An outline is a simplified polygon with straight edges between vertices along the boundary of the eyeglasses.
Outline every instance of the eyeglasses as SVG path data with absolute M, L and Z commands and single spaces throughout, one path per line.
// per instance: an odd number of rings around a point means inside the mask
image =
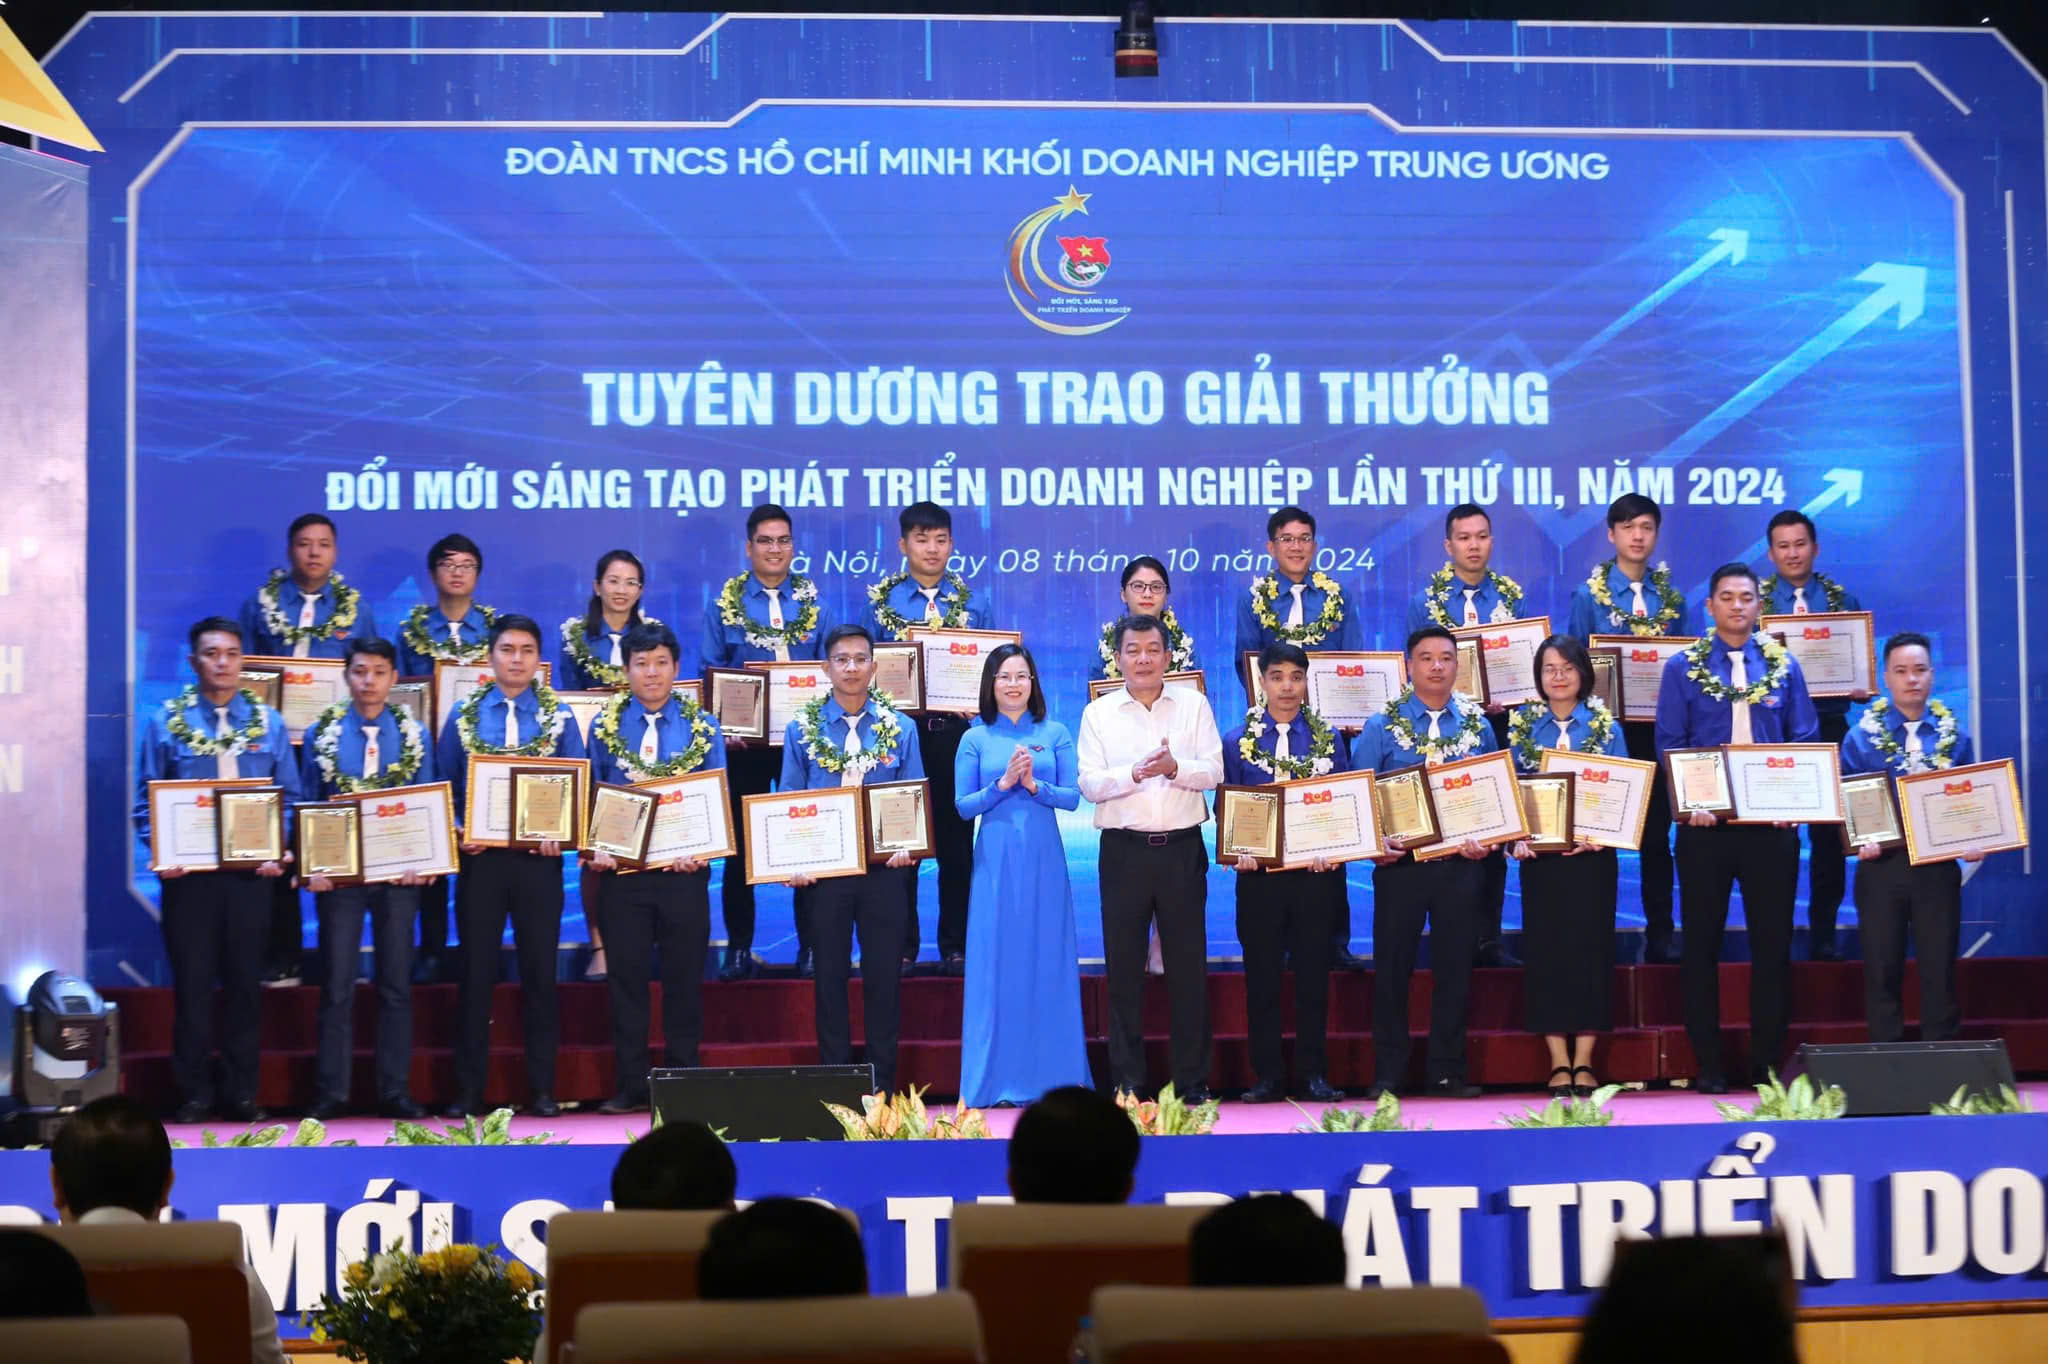
M 1168 590 L 1165 582 L 1134 579 L 1126 585 L 1130 591 L 1147 594 L 1163 594 Z
M 1022 674 L 1006 674 L 998 674 L 994 680 L 999 685 L 1024 685 L 1034 681 L 1033 675 L 1028 673 Z
M 832 665 L 838 667 L 851 667 L 864 666 L 871 662 L 871 656 L 867 654 L 852 655 L 835 653 L 829 660 Z
M 1284 534 L 1275 537 L 1275 543 L 1284 547 L 1297 548 L 1312 547 L 1316 542 L 1315 535 Z
M 787 549 L 793 545 L 793 537 L 785 535 L 778 537 L 756 536 L 752 542 L 756 546 L 764 549 L 771 548 Z
M 442 559 L 436 566 L 436 570 L 457 573 L 474 574 L 480 570 L 480 565 L 477 561 L 468 559 Z
M 639 589 L 643 585 L 638 578 L 616 578 L 608 577 L 600 581 L 600 586 L 607 588 L 634 589 Z

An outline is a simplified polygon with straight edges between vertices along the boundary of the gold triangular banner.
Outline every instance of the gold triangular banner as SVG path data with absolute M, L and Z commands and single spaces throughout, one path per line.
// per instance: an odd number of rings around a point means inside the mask
M 105 150 L 5 23 L 0 17 L 0 124 L 74 147 L 97 152 Z

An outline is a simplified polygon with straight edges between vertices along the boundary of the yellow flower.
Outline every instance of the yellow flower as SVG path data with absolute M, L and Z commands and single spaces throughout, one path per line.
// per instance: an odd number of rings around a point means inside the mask
M 323 1325 L 315 1324 L 312 1329 L 310 1338 L 317 1343 L 325 1343 L 328 1339 L 328 1335 Z
M 531 1292 L 535 1283 L 534 1277 L 530 1269 L 522 1262 L 514 1260 L 507 1264 L 506 1274 L 512 1285 L 522 1293 Z
M 361 1288 L 369 1282 L 371 1275 L 371 1266 L 367 1260 L 347 1265 L 344 1276 L 346 1284 L 353 1288 Z
M 390 1306 L 388 1310 L 388 1316 L 393 1320 L 402 1320 L 405 1316 L 402 1306 L 394 1302 Z
M 471 1244 L 456 1244 L 445 1247 L 439 1254 L 443 1257 L 448 1274 L 461 1275 L 471 1273 L 478 1263 L 479 1253 L 478 1248 Z
M 446 1272 L 447 1264 L 443 1250 L 434 1250 L 421 1255 L 418 1260 L 418 1268 L 424 1274 L 438 1276 Z

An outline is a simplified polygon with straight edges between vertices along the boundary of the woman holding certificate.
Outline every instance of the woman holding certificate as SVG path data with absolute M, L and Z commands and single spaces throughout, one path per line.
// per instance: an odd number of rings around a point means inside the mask
M 974 847 L 964 993 L 960 1094 L 962 1103 L 976 1106 L 1025 1104 L 1057 1086 L 1091 1084 L 1080 1001 L 1074 909 L 1056 811 L 1079 807 L 1076 744 L 1065 725 L 1048 717 L 1033 657 L 1021 644 L 1002 644 L 989 655 L 983 673 L 980 716 L 964 736 L 955 760 L 956 804 L 962 819 L 980 819 Z
M 1618 884 L 1618 857 L 1614 851 L 1581 842 L 1562 852 L 1539 852 L 1525 839 L 1510 850 L 1520 866 L 1525 974 L 1525 1027 L 1544 1036 L 1552 1064 L 1548 1088 L 1555 1097 L 1589 1096 L 1599 1083 L 1591 1064 L 1596 1036 L 1612 1029 L 1611 967 Z M 1508 719 L 1508 745 L 1519 773 L 1537 773 L 1544 749 L 1622 757 L 1627 753 L 1615 715 L 1595 696 L 1592 662 L 1585 646 L 1573 636 L 1552 635 L 1538 647 L 1534 677 L 1544 699 L 1518 707 Z

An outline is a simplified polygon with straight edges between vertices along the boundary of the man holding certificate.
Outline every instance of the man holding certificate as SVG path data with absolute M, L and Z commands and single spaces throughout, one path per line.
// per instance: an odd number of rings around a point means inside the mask
M 1282 1047 L 1282 962 L 1291 957 L 1295 974 L 1296 1096 L 1330 1104 L 1345 1098 L 1326 1078 L 1327 997 L 1335 924 L 1345 897 L 1344 871 L 1318 858 L 1302 869 L 1263 871 L 1259 859 L 1243 854 L 1237 859 L 1236 922 L 1243 953 L 1249 1039 L 1256 1084 L 1241 1097 L 1247 1103 L 1271 1103 L 1289 1096 Z M 1308 656 L 1295 645 L 1273 644 L 1257 660 L 1265 697 L 1222 742 L 1223 780 L 1229 786 L 1253 786 L 1349 771 L 1348 752 L 1328 725 L 1306 706 Z
M 1707 1093 L 1727 1092 L 1719 1026 L 1718 959 L 1733 887 L 1741 887 L 1752 964 L 1750 1079 L 1779 1064 L 1784 1043 L 1791 934 L 1798 870 L 1796 827 L 1726 823 L 1713 813 L 1695 808 L 1679 831 L 1677 852 L 1684 933 L 1683 971 L 1686 1023 L 1698 1067 L 1697 1089 Z M 1758 744 L 1811 743 L 1818 735 L 1818 722 L 1798 663 L 1775 639 L 1753 635 L 1759 607 L 1756 576 L 1746 565 L 1731 562 L 1714 571 L 1707 605 L 1714 633 L 1668 660 L 1660 687 L 1655 731 L 1658 750 Z
M 264 1116 L 257 1106 L 260 984 L 273 884 L 285 871 L 281 862 L 267 862 L 252 870 L 189 871 L 161 863 L 161 925 L 174 986 L 173 1068 L 181 1099 L 174 1120 L 190 1124 L 215 1115 L 237 1122 L 255 1122 Z M 244 649 L 241 627 L 224 617 L 208 617 L 188 631 L 189 662 L 198 680 L 146 717 L 137 764 L 136 828 L 145 841 L 151 836 L 150 783 L 161 780 L 264 780 L 282 788 L 287 803 L 297 801 L 300 789 L 281 714 L 239 686 Z M 223 1084 L 216 1090 L 211 1067 L 216 985 L 221 993 Z
M 1457 857 L 1421 862 L 1407 854 L 1398 822 L 1388 822 L 1385 855 L 1374 859 L 1374 1021 L 1375 1081 L 1369 1093 L 1372 1098 L 1405 1086 L 1411 1046 L 1408 1028 L 1409 991 L 1425 921 L 1431 930 L 1434 986 L 1425 1091 L 1436 1096 L 1476 1097 L 1481 1090 L 1466 1082 L 1466 1034 L 1470 981 L 1482 912 L 1484 846 L 1466 839 Z M 1492 730 L 1478 706 L 1454 694 L 1458 655 L 1455 638 L 1447 628 L 1431 624 L 1409 635 L 1406 648 L 1411 687 L 1368 722 L 1352 745 L 1351 768 L 1382 776 L 1498 751 Z
M 1905 846 L 1883 850 L 1868 842 L 1856 850 L 1855 897 L 1863 943 L 1866 1007 L 1871 1042 L 1892 1042 L 1904 1039 L 1902 996 L 1908 930 L 1912 935 L 1921 986 L 1922 1040 L 1932 1041 L 1956 1038 L 1960 1022 L 1956 977 L 1962 872 L 1955 859 L 1912 866 Z M 1971 742 L 1950 707 L 1935 698 L 1930 640 L 1919 633 L 1899 633 L 1883 644 L 1882 673 L 1887 695 L 1874 701 L 1842 743 L 1841 769 L 1845 777 L 1867 772 L 1896 776 L 1969 765 L 1973 760 Z
M 748 571 L 727 580 L 706 605 L 698 669 L 741 668 L 752 662 L 817 660 L 821 633 L 819 592 L 814 580 L 790 571 L 794 556 L 793 525 L 789 512 L 774 503 L 756 505 L 747 518 L 744 545 Z M 719 977 L 728 982 L 752 977 L 760 967 L 753 953 L 756 917 L 755 888 L 742 873 L 722 877 L 721 906 L 727 941 Z M 727 750 L 731 824 L 742 841 L 733 868 L 745 866 L 743 797 L 769 792 L 780 770 L 781 758 L 772 745 L 757 742 Z M 811 960 L 810 925 L 806 899 L 798 895 L 795 906 L 798 971 L 804 974 Z
M 809 894 L 815 958 L 814 1004 L 821 1063 L 833 1066 L 852 1063 L 852 1045 L 848 990 L 855 932 L 860 941 L 867 1057 L 879 1092 L 892 1093 L 896 1084 L 901 953 L 906 917 L 915 892 L 916 858 L 898 851 L 883 866 L 871 867 L 864 874 L 817 880 L 798 874 L 790 883 Z M 870 690 L 875 669 L 872 637 L 862 625 L 841 625 L 827 632 L 820 646 L 832 679 L 832 693 L 815 699 L 786 727 L 779 790 L 784 793 L 920 780 L 926 777 L 917 730 L 908 717 L 880 702 Z
M 375 1051 L 378 1110 L 383 1116 L 414 1120 L 425 1112 L 408 1094 L 412 1023 L 411 978 L 412 928 L 423 878 L 409 871 L 396 883 L 335 886 L 321 875 L 307 876 L 306 886 L 316 894 L 321 966 L 315 1101 L 308 1115 L 324 1122 L 348 1113 L 352 1061 L 352 1006 L 365 915 L 371 922 L 378 1012 Z M 385 704 L 397 674 L 397 650 L 386 640 L 356 638 L 349 641 L 346 675 L 351 701 L 329 708 L 307 728 L 300 753 L 302 788 L 317 800 L 436 781 L 426 733 L 410 714 Z
M 611 854 L 596 850 L 589 859 L 600 874 L 595 906 L 608 948 L 608 984 L 618 1088 L 598 1111 L 614 1114 L 644 1110 L 648 1107 L 650 961 L 658 943 L 664 964 L 663 1025 L 668 1066 L 696 1067 L 702 1027 L 702 978 L 709 933 L 708 862 L 686 857 L 623 876 Z M 679 700 L 673 693 L 680 647 L 673 632 L 661 624 L 642 624 L 627 632 L 622 646 L 630 690 L 604 707 L 591 721 L 587 744 L 596 784 L 627 785 L 725 766 L 725 744 L 714 719 L 693 701 Z
M 543 842 L 534 853 L 476 843 L 481 830 L 465 825 L 460 874 L 465 886 L 458 899 L 463 961 L 456 1060 L 457 1098 L 446 1111 L 458 1119 L 483 1110 L 488 1072 L 491 997 L 500 975 L 499 950 L 507 917 L 511 919 L 522 992 L 521 1017 L 530 1095 L 527 1111 L 546 1118 L 560 1113 L 553 1092 L 559 1034 L 555 968 L 564 901 L 560 845 Z M 440 736 L 436 754 L 437 766 L 453 784 L 458 808 L 468 814 L 469 759 L 477 754 L 583 759 L 586 748 L 568 709 L 539 678 L 542 630 L 529 616 L 501 614 L 492 629 L 489 659 L 494 681 L 472 693 L 451 715 Z
M 1651 565 L 1661 531 L 1661 507 L 1648 497 L 1632 493 L 1616 499 L 1607 510 L 1607 532 L 1615 556 L 1595 566 L 1585 582 L 1573 591 L 1567 632 L 1589 645 L 1593 635 L 1620 634 L 1644 638 L 1686 635 L 1691 620 L 1688 607 L 1666 564 Z M 1669 964 L 1680 959 L 1674 939 L 1673 898 L 1672 816 L 1663 782 L 1653 784 L 1640 852 L 1639 881 L 1645 925 L 1645 962 Z M 1622 727 L 1629 758 L 1654 761 L 1658 757 L 1654 723 L 1626 720 Z

